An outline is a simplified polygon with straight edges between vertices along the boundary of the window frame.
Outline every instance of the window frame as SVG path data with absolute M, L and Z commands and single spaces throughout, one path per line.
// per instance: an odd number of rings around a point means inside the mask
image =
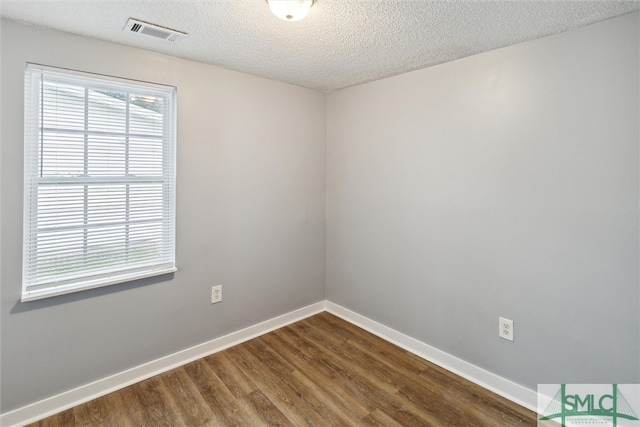
M 177 272 L 175 262 L 177 87 L 47 66 L 28 62 L 25 67 L 24 134 L 24 182 L 22 302 L 29 301 Z M 119 105 L 126 106 L 125 119 L 127 124 L 124 132 L 110 129 L 103 133 L 107 145 L 116 143 L 109 142 L 109 135 L 121 138 L 128 153 L 136 136 L 130 132 L 129 125 L 131 118 L 130 105 L 134 104 L 129 94 L 148 94 L 165 100 L 166 104 L 160 113 L 162 126 L 160 138 L 154 134 L 153 139 L 161 139 L 160 160 L 150 160 L 142 153 L 143 160 L 136 160 L 145 167 L 157 167 L 161 163 L 159 175 L 132 175 L 129 170 L 133 162 L 128 154 L 124 157 L 125 172 L 113 173 L 109 161 L 103 175 L 92 176 L 88 171 L 86 143 L 84 148 L 85 164 L 83 174 L 72 176 L 44 176 L 43 171 L 46 160 L 43 153 L 47 143 L 44 136 L 50 130 L 45 128 L 44 81 L 49 78 L 58 78 L 63 82 L 85 89 L 85 107 L 82 116 L 84 130 L 79 132 L 86 141 L 95 136 L 97 131 L 89 129 L 89 90 L 99 94 L 98 88 L 109 88 L 124 96 Z M 84 266 L 93 263 L 93 269 L 82 267 L 76 268 L 73 274 L 63 274 L 56 264 L 56 271 L 48 275 L 39 273 L 38 264 L 43 259 L 38 248 L 39 233 L 43 234 L 38 212 L 40 202 L 47 197 L 44 189 L 47 185 L 55 189 L 51 191 L 53 200 L 64 192 L 61 188 L 83 186 L 85 194 L 100 188 L 112 198 L 118 186 L 126 189 L 125 207 L 126 219 L 117 223 L 126 229 L 126 249 L 110 249 L 106 256 L 112 259 L 107 262 L 96 262 L 97 257 L 86 250 L 86 237 L 83 251 L 74 246 L 83 255 L 74 262 L 81 260 Z M 134 200 L 140 202 L 149 202 L 154 214 L 162 219 L 151 221 L 156 230 L 154 236 L 161 249 L 147 256 L 148 261 L 133 261 L 130 255 L 129 228 L 133 222 L 128 215 Z M 130 197 L 130 189 L 136 186 L 154 186 L 154 191 L 161 194 L 156 200 Z M 92 202 L 85 196 L 81 206 L 96 215 L 104 215 L 110 208 L 95 208 L 100 203 Z M 74 224 L 75 229 L 83 229 L 85 235 L 98 227 L 85 219 L 83 224 Z M 54 250 L 58 257 L 61 244 L 54 240 Z M 110 240 L 111 247 L 119 242 Z M 107 160 L 112 159 L 107 155 L 100 154 Z

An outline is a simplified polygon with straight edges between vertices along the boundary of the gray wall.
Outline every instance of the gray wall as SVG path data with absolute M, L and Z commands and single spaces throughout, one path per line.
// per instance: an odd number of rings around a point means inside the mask
M 327 100 L 327 291 L 328 299 L 458 357 L 535 390 L 536 383 L 640 383 L 639 204 L 639 49 L 638 14 L 632 14 L 588 27 L 332 93 Z M 498 316 L 515 320 L 515 343 L 497 337 Z
M 2 20 L 2 83 L 1 200 L 2 205 L 1 280 L 2 291 L 1 334 L 2 413 L 4 412 L 211 339 L 324 299 L 325 96 L 318 92 L 149 52 Z M 177 259 L 178 273 L 166 280 L 148 280 L 27 303 L 19 303 L 21 289 L 23 114 L 24 61 L 34 62 L 174 85 L 178 87 Z M 210 287 L 215 283 L 224 285 L 224 302 L 210 305 Z

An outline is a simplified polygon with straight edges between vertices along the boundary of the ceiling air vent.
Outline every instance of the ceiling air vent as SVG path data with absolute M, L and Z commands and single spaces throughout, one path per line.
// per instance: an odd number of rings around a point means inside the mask
M 166 40 L 170 42 L 175 42 L 189 35 L 183 32 L 164 27 L 154 24 L 131 18 L 129 18 L 123 30 L 142 34 Z

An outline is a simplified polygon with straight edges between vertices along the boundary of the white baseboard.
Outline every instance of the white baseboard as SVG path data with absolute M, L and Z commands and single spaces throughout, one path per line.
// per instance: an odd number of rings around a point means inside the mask
M 322 301 L 294 311 L 212 340 L 177 352 L 79 387 L 42 400 L 0 415 L 0 426 L 20 426 L 31 423 L 141 381 L 233 346 L 324 311 L 326 307 L 326 302 Z
M 537 404 L 537 396 L 536 392 L 481 368 L 397 331 L 334 303 L 327 301 L 325 306 L 327 311 L 388 341 L 414 354 L 439 366 L 503 397 L 535 412 Z
M 462 360 L 336 304 L 326 301 L 322 301 L 212 340 L 135 367 L 0 415 L 0 426 L 19 426 L 31 423 L 120 389 L 254 338 L 321 312 L 327 311 L 427 360 L 531 410 L 536 411 L 536 392 Z

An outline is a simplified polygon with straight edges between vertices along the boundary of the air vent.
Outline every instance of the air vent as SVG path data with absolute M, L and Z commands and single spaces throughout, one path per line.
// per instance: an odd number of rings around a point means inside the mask
M 131 18 L 129 18 L 123 30 L 146 35 L 166 40 L 170 42 L 175 42 L 189 35 L 183 32 L 164 27 L 154 24 Z

